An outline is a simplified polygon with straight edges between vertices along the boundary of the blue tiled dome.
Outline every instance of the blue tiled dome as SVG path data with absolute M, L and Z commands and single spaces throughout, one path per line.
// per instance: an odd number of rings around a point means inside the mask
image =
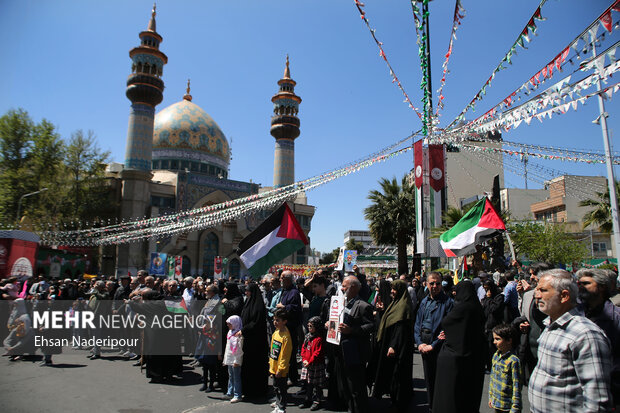
M 196 162 L 206 165 L 212 165 L 227 171 L 230 160 L 230 154 L 228 142 L 220 128 L 208 114 L 196 104 L 185 99 L 167 107 L 156 114 L 154 123 L 153 144 L 153 151 L 152 158 L 155 165 L 162 165 L 157 160 L 165 160 L 183 162 Z

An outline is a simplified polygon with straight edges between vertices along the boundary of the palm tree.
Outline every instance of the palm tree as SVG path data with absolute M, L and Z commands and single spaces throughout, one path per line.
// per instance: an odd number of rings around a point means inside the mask
M 398 274 L 408 274 L 407 253 L 407 245 L 412 242 L 415 231 L 415 206 L 412 188 L 408 181 L 407 176 L 403 176 L 400 186 L 395 177 L 390 180 L 383 178 L 379 181 L 381 192 L 376 190 L 370 191 L 368 199 L 373 203 L 364 210 L 365 218 L 369 223 L 370 234 L 377 245 L 397 245 Z
M 585 228 L 592 225 L 598 225 L 600 230 L 605 233 L 610 234 L 613 229 L 610 201 L 610 193 L 608 187 L 605 192 L 596 192 L 597 198 L 595 199 L 589 199 L 580 201 L 579 206 L 594 208 L 583 216 L 582 221 L 584 229 Z M 616 194 L 620 194 L 620 182 L 616 181 Z
M 470 209 L 473 204 L 470 205 L 468 205 L 463 209 L 452 206 L 448 206 L 448 207 L 442 214 L 442 225 L 439 227 L 435 227 L 431 229 L 430 238 L 439 238 L 440 235 L 454 226 L 466 213 Z

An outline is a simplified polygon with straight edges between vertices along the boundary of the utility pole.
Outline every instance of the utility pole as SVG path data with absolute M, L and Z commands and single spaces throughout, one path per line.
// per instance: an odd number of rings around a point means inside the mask
M 524 170 L 525 186 L 526 191 L 528 188 L 528 184 L 527 167 L 528 159 L 527 155 L 523 155 L 522 157 L 522 161 L 524 165 Z
M 601 80 L 599 75 L 598 84 L 598 98 L 600 116 L 592 122 L 600 124 L 602 130 L 605 153 L 607 172 L 608 187 L 609 189 L 613 231 L 613 242 L 615 247 L 616 259 L 620 254 L 620 225 L 618 211 L 618 207 L 616 187 L 608 131 L 607 122 L 607 118 L 609 115 L 605 110 L 604 100 L 600 92 L 602 88 Z M 596 46 L 594 41 L 592 45 L 593 56 L 596 58 Z

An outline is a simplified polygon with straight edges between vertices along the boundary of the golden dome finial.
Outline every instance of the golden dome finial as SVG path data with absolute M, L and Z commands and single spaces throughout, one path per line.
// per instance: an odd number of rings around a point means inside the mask
M 186 93 L 183 97 L 183 99 L 190 101 L 192 101 L 192 97 L 190 93 L 190 80 L 188 77 L 187 84 Z
M 284 78 L 290 79 L 290 75 L 289 60 L 289 56 L 287 53 L 286 58 L 286 65 L 284 73 Z
M 154 3 L 152 10 L 152 16 L 149 22 L 149 24 L 147 30 L 148 31 L 156 32 L 156 23 L 155 19 L 156 15 L 156 3 Z

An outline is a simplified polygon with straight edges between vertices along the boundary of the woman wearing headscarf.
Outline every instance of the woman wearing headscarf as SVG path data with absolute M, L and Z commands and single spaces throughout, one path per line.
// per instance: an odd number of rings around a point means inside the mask
M 257 284 L 253 282 L 246 287 L 245 295 L 247 297 L 241 313 L 241 317 L 243 325 L 241 332 L 244 339 L 243 344 L 243 348 L 244 358 L 241 373 L 241 380 L 244 395 L 251 398 L 266 395 L 268 388 L 268 354 L 269 350 L 268 346 L 267 335 L 266 308 L 260 290 Z
M 203 373 L 203 386 L 198 390 L 209 392 L 214 390 L 214 384 L 218 368 L 218 360 L 221 364 L 222 354 L 222 349 L 217 347 L 217 345 L 222 336 L 221 331 L 222 319 L 220 298 L 217 294 L 218 288 L 212 284 L 206 287 L 206 301 L 199 301 L 204 304 L 197 319 L 198 337 L 194 356 L 202 367 Z
M 244 304 L 242 295 L 240 291 L 237 283 L 233 282 L 228 282 L 225 284 L 224 291 L 225 295 L 221 302 L 224 307 L 225 314 L 224 315 L 224 319 L 228 319 L 231 315 L 240 315 Z
M 438 356 L 434 398 L 433 413 L 466 413 L 479 412 L 484 382 L 484 367 L 487 349 L 484 331 L 484 314 L 473 285 L 470 281 L 462 281 L 457 284 L 455 288 L 456 295 L 454 308 L 442 320 L 443 333 L 446 338 Z
M 26 301 L 22 298 L 17 298 L 12 302 L 13 308 L 9 317 L 7 324 L 9 332 L 8 336 L 4 340 L 3 344 L 7 351 L 10 361 L 21 360 L 24 353 L 33 354 L 35 350 L 34 345 L 34 333 L 32 326 L 31 319 L 26 307 Z
M 380 321 L 376 339 L 378 352 L 377 357 L 378 362 L 374 376 L 374 385 L 372 393 L 372 397 L 381 398 L 384 394 L 389 393 L 393 404 L 399 411 L 405 411 L 408 407 L 412 392 L 412 373 L 414 342 L 413 335 L 413 304 L 407 290 L 407 283 L 401 279 L 391 282 L 391 302 Z
M 486 369 L 490 371 L 492 366 L 492 357 L 496 350 L 493 340 L 493 328 L 503 322 L 505 309 L 504 296 L 498 289 L 497 285 L 491 280 L 484 281 L 483 287 L 485 291 L 485 296 L 481 302 L 485 318 L 484 330 L 487 338 L 488 350 L 485 360 Z

